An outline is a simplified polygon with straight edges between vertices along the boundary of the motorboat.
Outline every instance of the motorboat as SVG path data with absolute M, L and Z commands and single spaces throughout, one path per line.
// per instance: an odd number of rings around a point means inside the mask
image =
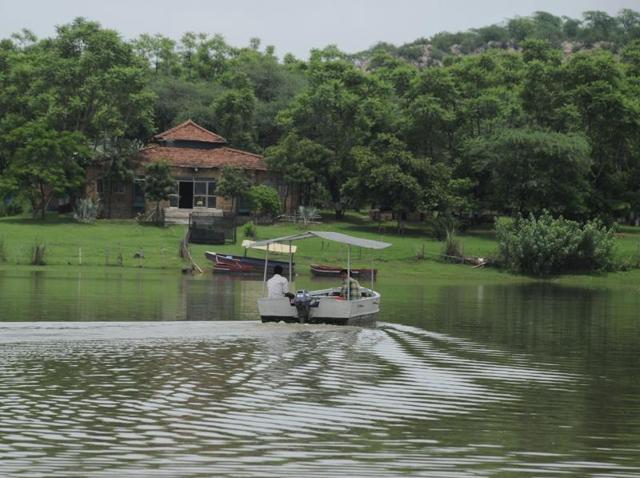
M 360 238 L 336 232 L 320 231 L 308 231 L 297 234 L 268 240 L 258 241 L 251 247 L 258 247 L 263 246 L 266 251 L 263 269 L 263 297 L 258 299 L 258 309 L 262 322 L 313 323 L 324 323 L 340 325 L 374 325 L 380 309 L 381 294 L 373 289 L 375 275 L 371 275 L 371 288 L 360 287 L 361 297 L 357 298 L 339 296 L 340 287 L 310 291 L 304 290 L 297 290 L 293 298 L 270 298 L 266 296 L 266 286 L 268 267 L 269 246 L 273 244 L 286 244 L 303 239 L 318 238 L 347 245 L 347 264 L 345 268 L 349 273 L 351 269 L 351 247 L 359 247 L 368 249 L 379 250 L 389 247 L 389 243 Z M 289 284 L 293 276 L 289 272 Z

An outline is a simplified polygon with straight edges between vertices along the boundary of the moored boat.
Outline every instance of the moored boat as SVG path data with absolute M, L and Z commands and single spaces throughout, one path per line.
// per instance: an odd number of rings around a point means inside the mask
M 261 259 L 244 256 L 218 253 L 211 251 L 205 251 L 205 257 L 213 262 L 214 266 L 214 272 L 238 273 L 247 274 L 264 274 L 265 261 Z M 273 274 L 273 270 L 276 265 L 280 265 L 287 274 L 289 273 L 289 262 L 274 260 L 268 260 L 267 265 L 267 274 Z M 294 263 L 291 263 L 292 271 L 293 275 Z
M 310 270 L 312 275 L 320 277 L 333 277 L 338 278 L 340 275 L 340 271 L 345 268 L 343 267 L 319 264 L 310 264 Z M 351 269 L 351 276 L 355 278 L 369 279 L 373 276 L 375 280 L 377 277 L 377 269 L 361 268 L 357 269 Z

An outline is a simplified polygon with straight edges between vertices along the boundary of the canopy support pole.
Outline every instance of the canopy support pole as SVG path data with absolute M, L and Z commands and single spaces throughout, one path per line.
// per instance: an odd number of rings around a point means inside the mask
M 351 264 L 350 260 L 351 252 L 351 246 L 349 243 L 348 247 L 347 260 L 347 285 L 348 283 L 347 292 L 347 300 L 350 300 L 351 270 Z
M 268 262 L 269 244 L 267 244 L 267 247 L 265 255 L 265 260 L 263 276 L 263 296 L 267 297 L 266 296 L 266 286 L 267 276 Z
M 372 250 L 371 261 L 371 290 L 373 293 L 374 287 L 375 272 L 374 265 L 374 255 Z
M 292 261 L 291 244 L 292 240 L 288 242 L 289 246 L 289 284 L 291 284 L 292 278 Z

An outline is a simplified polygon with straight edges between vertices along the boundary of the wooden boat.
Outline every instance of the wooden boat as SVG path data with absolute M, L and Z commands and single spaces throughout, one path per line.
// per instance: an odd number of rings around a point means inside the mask
M 310 270 L 312 275 L 320 277 L 332 277 L 339 278 L 340 272 L 343 268 L 343 267 L 319 264 L 310 264 Z M 351 276 L 355 278 L 367 279 L 371 279 L 372 275 L 374 279 L 377 278 L 377 269 L 368 269 L 351 269 Z
M 205 257 L 214 263 L 214 272 L 238 273 L 247 274 L 258 274 L 262 275 L 264 272 L 265 262 L 263 259 L 234 255 L 217 253 L 212 251 L 205 251 Z M 267 274 L 272 275 L 274 267 L 278 265 L 282 266 L 284 273 L 289 275 L 289 262 L 273 260 L 268 260 L 267 267 Z M 294 267 L 294 263 L 292 263 L 292 274 Z
M 381 295 L 373 289 L 373 277 L 371 289 L 360 286 L 361 297 L 355 298 L 339 296 L 340 288 L 325 289 L 312 291 L 297 290 L 292 300 L 284 296 L 275 298 L 265 297 L 258 299 L 258 309 L 262 322 L 277 322 L 324 323 L 340 325 L 358 325 L 362 326 L 375 325 L 380 303 Z M 351 246 L 373 249 L 384 249 L 392 244 L 359 238 L 335 232 L 319 231 L 308 231 L 300 234 L 268 240 L 255 242 L 254 247 L 267 246 L 275 243 L 290 244 L 295 241 L 314 237 L 346 244 L 348 248 L 346 270 L 350 271 Z M 267 274 L 265 273 L 263 278 L 266 287 Z M 269 258 L 267 253 L 265 261 Z

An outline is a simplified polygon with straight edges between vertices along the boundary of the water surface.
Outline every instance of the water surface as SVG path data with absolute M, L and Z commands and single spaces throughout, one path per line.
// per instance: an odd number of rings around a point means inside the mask
M 376 329 L 257 323 L 254 300 L 261 294 L 261 283 L 209 276 L 195 277 L 143 272 L 31 272 L 23 270 L 0 273 L 0 476 L 32 477 L 137 476 L 505 476 L 640 477 L 640 329 L 638 292 L 560 287 L 548 284 L 504 285 L 380 282 L 383 299 L 381 321 Z

